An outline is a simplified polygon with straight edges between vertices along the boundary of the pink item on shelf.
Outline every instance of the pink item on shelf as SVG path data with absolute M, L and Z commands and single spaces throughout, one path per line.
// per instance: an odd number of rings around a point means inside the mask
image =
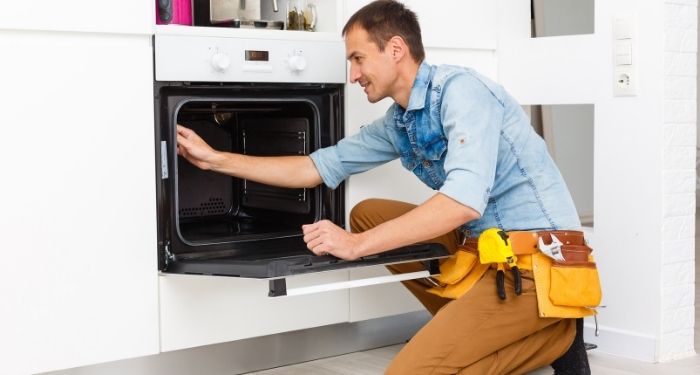
M 169 24 L 192 25 L 192 0 L 155 0 L 156 6 L 156 24 Z

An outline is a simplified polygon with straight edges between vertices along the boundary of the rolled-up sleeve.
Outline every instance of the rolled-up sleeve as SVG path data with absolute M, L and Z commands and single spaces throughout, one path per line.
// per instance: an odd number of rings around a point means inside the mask
M 362 127 L 357 134 L 344 138 L 335 145 L 314 151 L 310 156 L 316 167 L 325 185 L 334 189 L 344 180 L 352 174 L 360 173 L 395 159 L 399 156 L 387 133 L 386 126 L 390 126 L 383 117 L 366 126 Z
M 446 175 L 446 179 L 439 192 L 483 214 L 489 199 L 495 176 L 501 127 L 504 112 L 503 105 L 483 83 L 471 74 L 459 74 L 448 80 L 443 87 L 443 99 L 440 110 L 443 127 L 448 143 L 444 166 Z

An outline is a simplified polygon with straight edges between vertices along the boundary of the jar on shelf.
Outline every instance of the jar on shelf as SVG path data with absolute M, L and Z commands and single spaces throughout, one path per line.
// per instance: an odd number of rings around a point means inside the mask
M 316 6 L 312 3 L 310 3 L 306 0 L 287 0 L 286 15 L 286 30 L 311 31 L 315 31 L 317 18 Z

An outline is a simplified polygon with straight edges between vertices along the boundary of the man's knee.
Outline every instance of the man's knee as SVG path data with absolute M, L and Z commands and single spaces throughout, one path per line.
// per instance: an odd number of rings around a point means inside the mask
M 372 218 L 377 211 L 377 206 L 381 199 L 371 198 L 360 202 L 353 207 L 350 213 L 350 225 L 351 231 L 356 233 L 365 231 L 377 225 Z
M 368 230 L 390 220 L 398 217 L 415 208 L 417 206 L 410 203 L 392 200 L 376 198 L 372 198 L 360 202 L 351 210 L 350 217 L 350 227 L 353 232 L 360 232 Z

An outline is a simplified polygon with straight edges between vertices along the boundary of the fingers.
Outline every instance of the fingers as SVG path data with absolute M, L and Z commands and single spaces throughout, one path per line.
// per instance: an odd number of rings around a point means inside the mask
M 186 158 L 188 158 L 189 155 L 187 151 L 190 146 L 191 146 L 191 142 L 187 139 L 179 134 L 177 136 L 177 151 L 178 155 L 180 155 Z
M 181 125 L 177 125 L 177 140 L 178 144 L 182 144 L 189 148 L 195 145 L 200 140 L 198 135 L 192 130 Z
M 304 241 L 307 242 L 312 239 L 317 237 L 321 234 L 319 233 L 315 233 L 318 231 L 319 227 L 318 223 L 314 223 L 312 224 L 302 225 L 302 229 L 304 236 Z
M 185 147 L 189 147 L 191 144 L 191 142 L 184 136 L 179 133 L 178 132 L 177 139 L 177 144 Z
M 186 137 L 188 137 L 195 132 L 192 131 L 192 130 L 183 126 L 178 124 L 177 127 L 177 132 L 180 136 L 180 134 Z
M 313 251 L 323 244 L 323 241 L 320 237 L 316 239 L 309 242 L 307 242 L 307 247 L 308 249 Z
M 330 244 L 330 237 L 324 228 L 330 223 L 327 219 L 319 222 L 302 226 L 302 228 L 304 235 L 303 239 L 307 245 L 307 248 L 317 255 L 326 255 L 332 250 Z
M 328 220 L 323 220 L 316 223 L 301 226 L 304 236 L 303 238 L 309 250 L 317 255 L 325 255 L 330 254 L 341 259 L 350 260 L 354 260 L 359 257 L 355 250 L 357 247 L 357 239 L 350 233 Z
M 319 228 L 318 223 L 313 223 L 315 224 L 303 225 L 302 228 L 304 235 L 303 239 L 306 244 L 308 249 L 313 251 L 315 247 L 322 243 L 321 235 L 322 233 Z

